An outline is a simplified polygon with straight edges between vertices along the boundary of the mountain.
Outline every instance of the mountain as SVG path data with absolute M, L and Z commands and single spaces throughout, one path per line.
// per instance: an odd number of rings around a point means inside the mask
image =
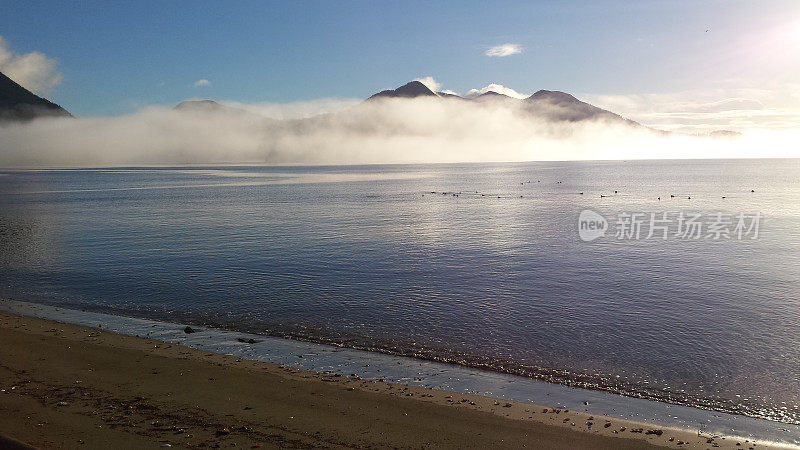
M 412 98 L 429 96 L 438 97 L 438 95 L 432 91 L 425 85 L 418 81 L 413 81 L 393 90 L 385 90 L 375 94 L 368 98 L 367 101 L 382 98 Z
M 489 91 L 474 97 L 464 97 L 443 92 L 435 93 L 422 83 L 418 81 L 413 81 L 393 90 L 385 90 L 373 95 L 366 100 L 368 101 L 378 98 L 399 98 L 436 97 L 446 100 L 456 99 L 485 104 L 501 104 L 500 102 L 515 106 L 521 106 L 523 111 L 534 117 L 557 122 L 575 122 L 587 120 L 602 120 L 621 123 L 638 127 L 643 125 L 619 115 L 579 100 L 570 94 L 558 91 L 540 90 L 525 99 L 518 99 L 493 91 Z
M 575 122 L 590 119 L 601 119 L 613 121 L 624 121 L 632 124 L 639 125 L 638 123 L 631 121 L 611 112 L 579 100 L 570 94 L 558 91 L 539 90 L 528 98 L 524 99 L 526 110 L 536 115 L 544 116 L 557 121 L 564 121 Z
M 0 121 L 8 120 L 15 121 L 25 121 L 34 119 L 40 117 L 72 117 L 72 115 L 60 106 L 45 99 L 37 96 L 12 80 L 4 74 L 0 72 Z
M 464 98 L 458 95 L 446 92 L 440 91 L 435 93 L 440 97 L 445 98 L 465 99 Z
M 488 91 L 484 93 L 468 99 L 475 102 L 482 102 L 480 103 L 489 102 L 499 102 L 514 101 L 518 101 L 518 99 L 499 93 L 492 91 Z
M 218 112 L 227 108 L 212 100 L 184 100 L 173 107 L 173 110 L 187 112 Z
M 262 117 L 247 110 L 232 106 L 221 104 L 215 101 L 207 100 L 186 100 L 179 103 L 172 108 L 175 111 L 188 114 L 197 114 L 224 113 L 232 117 L 237 117 L 241 119 L 248 118 L 258 118 Z

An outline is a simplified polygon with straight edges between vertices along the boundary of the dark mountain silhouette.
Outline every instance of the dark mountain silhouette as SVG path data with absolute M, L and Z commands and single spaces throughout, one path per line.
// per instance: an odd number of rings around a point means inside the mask
M 25 121 L 31 120 L 40 117 L 72 117 L 70 113 L 58 105 L 51 102 L 43 98 L 37 96 L 9 78 L 4 74 L 0 72 L 0 120 Z
M 437 97 L 437 94 L 432 91 L 422 83 L 418 81 L 413 81 L 393 90 L 385 90 L 375 94 L 368 98 L 367 100 L 371 100 L 381 98 L 412 98 L 428 96 Z

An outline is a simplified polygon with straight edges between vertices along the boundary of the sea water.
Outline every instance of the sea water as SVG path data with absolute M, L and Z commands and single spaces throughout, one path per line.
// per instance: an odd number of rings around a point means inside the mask
M 87 310 L 280 336 L 452 363 L 585 388 L 797 424 L 800 420 L 800 160 L 698 160 L 301 167 L 216 167 L 0 170 L 0 297 Z M 589 242 L 579 231 L 584 210 L 605 219 L 606 233 Z M 690 216 L 702 225 L 698 235 L 685 233 Z M 669 226 L 648 236 L 653 219 Z

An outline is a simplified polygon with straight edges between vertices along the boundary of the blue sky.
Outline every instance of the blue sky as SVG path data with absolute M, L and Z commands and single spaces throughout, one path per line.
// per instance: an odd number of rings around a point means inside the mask
M 55 59 L 63 80 L 43 93 L 78 116 L 124 115 L 151 104 L 173 104 L 190 97 L 245 102 L 287 102 L 326 98 L 361 98 L 419 77 L 434 76 L 444 87 L 461 93 L 496 82 L 525 93 L 548 89 L 610 97 L 705 90 L 719 92 L 765 89 L 780 90 L 800 79 L 800 2 L 793 0 L 763 2 L 727 1 L 395 2 L 374 1 L 198 2 L 165 1 L 110 2 L 49 2 L 0 0 L 0 35 L 15 54 L 38 52 Z M 505 57 L 487 57 L 488 47 L 507 43 L 518 44 L 523 52 Z M 193 86 L 200 79 L 209 79 L 211 86 Z

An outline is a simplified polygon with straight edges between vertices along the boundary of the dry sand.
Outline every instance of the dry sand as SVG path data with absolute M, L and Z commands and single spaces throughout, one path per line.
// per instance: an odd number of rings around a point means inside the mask
M 79 326 L 0 313 L 0 435 L 38 448 L 157 448 L 161 447 L 240 448 L 353 448 L 486 448 L 503 447 L 549 449 L 600 448 L 606 449 L 677 448 L 765 448 L 766 444 L 708 436 L 686 431 L 654 428 L 650 425 L 527 404 L 509 402 L 483 397 L 304 371 L 267 363 L 248 361 L 148 339 L 130 337 Z

